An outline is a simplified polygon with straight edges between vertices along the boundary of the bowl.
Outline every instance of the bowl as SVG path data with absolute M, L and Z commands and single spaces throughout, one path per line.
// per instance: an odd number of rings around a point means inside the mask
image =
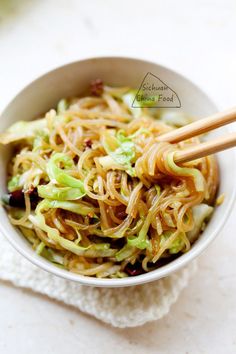
M 115 86 L 128 86 L 138 89 L 147 74 L 153 75 L 166 84 L 178 97 L 181 108 L 168 108 L 172 110 L 181 110 L 194 117 L 201 118 L 216 112 L 218 108 L 205 93 L 188 79 L 169 69 L 158 64 L 138 59 L 117 57 L 102 57 L 78 61 L 65 65 L 47 73 L 34 81 L 21 91 L 10 103 L 1 115 L 0 131 L 4 131 L 9 126 L 19 120 L 31 120 L 38 117 L 56 105 L 61 98 L 83 94 L 93 79 L 100 78 L 107 84 Z M 224 192 L 226 197 L 224 203 L 216 208 L 212 217 L 204 231 L 188 252 L 167 264 L 146 274 L 120 279 L 102 279 L 79 275 L 59 268 L 34 252 L 30 245 L 20 232 L 10 223 L 5 209 L 0 205 L 0 230 L 6 237 L 15 249 L 30 261 L 41 268 L 57 276 L 86 285 L 101 287 L 120 287 L 137 285 L 157 280 L 176 271 L 190 262 L 206 249 L 220 231 L 229 215 L 232 208 L 236 193 L 235 178 L 235 158 L 232 149 L 218 154 L 218 160 L 220 172 L 220 185 L 218 193 Z M 7 147 L 0 147 L 0 194 L 6 193 L 6 166 L 11 154 L 11 149 Z M 220 128 L 221 135 L 228 129 Z M 217 131 L 212 135 L 218 135 Z

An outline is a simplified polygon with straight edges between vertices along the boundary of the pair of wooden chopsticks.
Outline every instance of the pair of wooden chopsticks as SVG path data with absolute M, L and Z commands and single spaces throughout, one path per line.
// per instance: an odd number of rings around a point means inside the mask
M 230 123 L 236 121 L 236 108 L 232 108 L 232 109 L 218 113 L 203 119 L 196 121 L 185 126 L 169 132 L 162 135 L 158 137 L 158 141 L 168 142 L 172 143 L 176 143 L 187 139 L 192 137 L 197 136 Z M 230 133 L 225 136 L 218 138 L 216 138 L 211 141 L 204 142 L 186 149 L 175 152 L 175 163 L 181 163 L 190 161 L 225 150 L 232 147 L 236 146 L 236 133 Z

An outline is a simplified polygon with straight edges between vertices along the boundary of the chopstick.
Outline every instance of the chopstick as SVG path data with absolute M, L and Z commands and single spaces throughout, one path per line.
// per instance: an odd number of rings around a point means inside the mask
M 236 107 L 217 113 L 206 118 L 196 121 L 185 126 L 169 132 L 159 136 L 157 141 L 163 142 L 176 143 L 202 134 L 230 123 L 236 121 Z M 231 133 L 224 137 L 216 138 L 211 141 L 205 142 L 199 144 L 182 150 L 176 151 L 174 158 L 175 163 L 182 163 L 187 162 L 219 152 L 236 146 L 236 133 Z
M 197 136 L 217 128 L 236 121 L 236 107 L 227 110 L 222 112 L 217 113 L 206 118 L 201 119 L 185 126 L 169 132 L 159 136 L 158 141 L 168 142 L 172 143 L 176 143 L 187 139 L 192 137 Z
M 182 163 L 187 162 L 219 152 L 236 146 L 236 133 L 231 133 L 226 136 L 218 138 L 216 138 L 211 141 L 204 142 L 199 144 L 199 145 L 194 146 L 181 150 L 175 152 L 174 159 L 175 163 Z

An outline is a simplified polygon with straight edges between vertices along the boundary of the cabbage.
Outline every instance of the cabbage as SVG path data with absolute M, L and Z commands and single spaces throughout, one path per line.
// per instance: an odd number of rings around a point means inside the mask
M 35 169 L 30 169 L 26 171 L 20 175 L 18 174 L 12 177 L 8 182 L 8 190 L 11 192 L 24 188 L 26 190 L 30 187 L 36 187 L 38 184 L 40 180 L 42 172 L 42 170 L 38 168 L 33 168 Z
M 63 204 L 65 209 L 75 212 L 80 213 L 79 210 L 81 207 L 77 209 L 74 207 L 71 208 L 72 204 L 77 204 L 72 202 L 62 202 L 43 200 L 38 205 L 35 211 L 35 215 L 29 215 L 29 220 L 37 227 L 44 231 L 48 235 L 49 239 L 60 245 L 63 248 L 77 255 L 81 256 L 81 255 L 94 258 L 99 257 L 110 257 L 114 256 L 117 250 L 113 249 L 109 249 L 110 245 L 107 243 L 90 245 L 86 247 L 80 246 L 80 245 L 61 236 L 58 229 L 51 227 L 46 224 L 45 219 L 42 212 L 47 210 L 53 207 L 60 208 Z
M 55 228 L 50 227 L 46 224 L 44 216 L 38 210 L 35 215 L 31 215 L 29 216 L 29 220 L 37 227 L 44 231 L 48 235 L 49 239 L 53 241 L 57 244 L 71 252 L 78 255 L 81 255 L 81 252 L 87 249 L 89 247 L 83 247 L 76 244 L 75 243 L 60 236 L 59 231 Z
M 47 131 L 46 123 L 46 119 L 42 118 L 44 119 L 40 119 L 28 122 L 26 121 L 20 121 L 14 124 L 9 128 L 7 130 L 5 133 L 0 134 L 0 143 L 3 144 L 9 144 L 9 143 L 24 139 L 31 139 L 35 137 L 38 131 Z
M 140 108 L 135 108 L 132 106 L 134 102 L 136 97 L 137 91 L 133 90 L 130 90 L 130 91 L 122 96 L 122 99 L 123 101 L 129 109 L 132 115 L 136 118 L 140 117 L 142 114 L 142 109 Z
M 36 250 L 35 250 L 38 255 L 40 255 L 43 251 L 45 247 L 45 243 L 44 242 L 40 242 L 38 246 L 36 248 Z
M 70 211 L 79 215 L 83 215 L 84 216 L 89 215 L 92 217 L 96 217 L 95 213 L 94 212 L 94 208 L 88 206 L 83 203 L 70 201 L 66 201 L 52 200 L 45 199 L 39 203 L 35 211 L 40 210 L 45 210 L 59 208 L 65 210 Z
M 116 162 L 111 156 L 107 155 L 108 156 L 99 157 L 98 160 L 102 167 L 106 170 L 115 170 L 113 169 L 121 170 L 125 170 L 125 167 Z
M 35 245 L 35 242 L 39 241 L 37 235 L 36 237 L 35 231 L 32 229 L 34 227 L 31 225 L 29 227 L 33 227 L 31 228 L 20 226 L 19 227 L 20 230 L 26 239 L 33 245 Z
M 204 220 L 208 219 L 211 215 L 214 209 L 214 208 L 206 204 L 202 203 L 202 204 L 197 205 L 192 208 L 194 222 L 194 226 L 193 230 L 189 231 L 187 234 L 187 236 L 190 241 L 190 242 L 194 242 L 199 234 L 201 230 Z
M 181 233 L 180 233 L 171 244 L 167 249 L 168 249 L 170 254 L 176 254 L 178 253 L 184 248 L 185 244 L 181 236 Z M 160 242 L 160 246 L 161 248 L 164 244 L 173 233 L 174 232 L 169 231 L 165 231 L 161 236 Z
M 128 141 L 121 143 L 119 148 L 118 148 L 113 152 L 110 153 L 111 157 L 118 163 L 125 166 L 125 164 L 128 168 L 128 166 L 134 158 L 135 157 L 134 144 L 132 141 Z
M 161 191 L 161 187 L 159 185 L 155 184 L 155 186 L 154 186 L 157 193 L 158 197 L 160 197 Z
M 7 187 L 9 192 L 11 192 L 15 191 L 19 189 L 22 189 L 20 188 L 24 185 L 21 185 L 20 180 L 20 175 L 16 175 L 12 177 L 8 182 L 8 183 Z
M 41 148 L 41 146 L 45 143 L 49 143 L 49 136 L 47 132 L 43 131 L 38 131 L 37 134 L 34 139 L 33 146 L 33 151 L 36 151 Z
M 131 90 L 122 96 L 122 98 L 123 102 L 127 105 L 134 118 L 138 118 L 143 115 L 143 111 L 142 108 L 152 108 L 156 106 L 159 100 L 159 95 L 148 95 L 142 90 L 136 91 L 138 90 Z M 140 107 L 133 107 L 133 106 L 136 101 L 139 106 Z M 139 101 L 138 96 L 140 96 L 140 100 Z
M 134 145 L 123 143 L 121 147 L 112 152 L 107 156 L 103 156 L 98 159 L 103 168 L 107 170 L 112 169 L 125 170 L 129 175 L 133 177 L 137 174 L 135 174 L 135 169 L 131 166 L 131 161 L 135 155 L 134 151 L 131 149 Z
M 143 221 L 144 221 L 142 226 L 139 232 L 137 237 L 129 237 L 127 242 L 129 246 L 134 246 L 140 249 L 145 249 L 150 247 L 150 242 L 147 237 L 148 232 L 151 221 L 151 217 L 154 215 L 155 211 L 155 207 L 156 203 L 159 199 L 160 195 L 160 187 L 156 185 L 157 196 L 151 208 L 150 208 L 148 217 L 145 216 L 140 214 L 142 222 Z
M 82 192 L 80 188 L 62 187 L 56 187 L 56 186 L 52 184 L 48 184 L 46 185 L 41 185 L 37 187 L 38 193 L 38 194 L 41 198 L 57 200 L 61 201 L 72 200 L 76 200 L 81 198 L 86 194 Z
M 120 144 L 120 147 L 115 150 L 114 152 L 110 152 L 110 155 L 115 162 L 124 167 L 128 174 L 129 174 L 132 176 L 136 175 L 135 174 L 135 172 L 133 168 L 132 169 L 131 161 L 134 159 L 135 155 L 134 147 L 134 143 L 130 141 L 129 143 L 128 141 Z
M 201 172 L 198 170 L 194 168 L 182 167 L 177 166 L 174 161 L 174 156 L 175 152 L 170 152 L 167 156 L 167 162 L 169 167 L 173 172 L 173 173 L 178 175 L 179 176 L 189 176 L 193 178 L 195 185 L 196 190 L 200 192 L 202 192 L 204 191 L 205 181 L 203 176 Z
M 109 243 L 101 243 L 97 244 L 94 244 L 90 246 L 89 247 L 84 253 L 83 256 L 90 257 L 90 258 L 105 257 L 112 257 L 116 255 L 117 249 L 111 249 Z
M 128 274 L 122 271 L 117 271 L 117 272 L 111 275 L 110 278 L 124 278 L 128 277 Z
M 191 123 L 191 119 L 185 115 L 184 114 L 183 112 L 167 111 L 162 114 L 160 119 L 165 123 L 169 125 L 177 127 L 181 127 Z
M 27 189 L 28 185 L 36 187 L 38 184 L 40 180 L 41 176 L 43 172 L 41 168 L 35 167 L 33 170 L 32 168 L 26 171 L 21 175 L 20 174 L 19 184 L 23 186 Z
M 185 244 L 183 240 L 179 235 L 173 242 L 169 248 L 169 253 L 172 254 L 176 254 L 180 252 L 184 248 Z
M 137 237 L 129 237 L 127 243 L 131 246 L 136 247 L 140 249 L 145 249 L 149 247 L 149 240 L 147 239 L 147 235 L 150 224 L 149 220 L 147 219 L 145 219 L 144 223 Z
M 122 129 L 121 129 L 117 132 L 116 137 L 120 143 L 124 142 L 133 141 L 131 140 L 142 134 L 149 135 L 151 134 L 149 130 L 145 128 L 141 127 L 136 132 L 132 134 L 127 136 L 125 135 L 125 131 Z
M 134 252 L 135 252 L 136 248 L 131 246 L 128 244 L 125 245 L 125 246 L 116 253 L 116 260 L 119 262 L 124 260 L 131 256 Z
M 71 117 L 64 115 L 63 116 L 64 111 L 61 111 L 62 114 L 57 114 L 57 112 L 53 109 L 50 110 L 50 111 L 46 113 L 45 120 L 47 121 L 47 125 L 51 127 L 52 128 L 57 125 L 59 124 L 66 123 L 70 121 Z M 63 109 L 62 105 L 60 108 L 61 109 Z
M 47 166 L 47 172 L 50 178 L 53 183 L 55 181 L 64 186 L 66 186 L 80 189 L 81 193 L 81 196 L 85 195 L 85 191 L 83 182 L 82 181 L 71 176 L 65 170 L 70 169 L 74 167 L 74 163 L 72 159 L 68 156 L 62 153 L 56 153 L 50 158 L 48 163 Z M 59 163 L 64 165 L 64 169 L 58 167 Z
M 119 135 L 117 137 L 113 135 L 111 130 L 105 130 L 103 137 L 103 146 L 109 156 L 100 157 L 99 162 L 103 167 L 105 169 L 117 169 L 126 170 L 126 172 L 132 176 L 135 176 L 135 171 L 133 167 L 132 168 L 132 163 L 135 157 L 135 145 L 130 138 Z
M 41 253 L 41 257 L 42 256 L 49 261 L 57 265 L 64 266 L 64 259 L 63 255 L 53 249 L 46 247 L 45 247 Z
M 57 107 L 57 113 L 60 114 L 65 112 L 68 108 L 68 103 L 66 99 L 61 99 L 58 104 Z

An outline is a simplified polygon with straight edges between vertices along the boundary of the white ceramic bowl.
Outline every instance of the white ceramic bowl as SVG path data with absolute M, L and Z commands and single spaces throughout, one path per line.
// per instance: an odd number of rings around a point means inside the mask
M 176 92 L 181 102 L 183 111 L 193 116 L 201 118 L 217 111 L 217 108 L 204 92 L 187 79 L 173 71 L 154 63 L 130 58 L 109 57 L 105 58 L 93 58 L 72 63 L 59 68 L 48 73 L 33 82 L 18 94 L 7 107 L 1 116 L 0 130 L 4 131 L 9 125 L 19 120 L 32 120 L 56 105 L 59 100 L 64 97 L 79 95 L 83 93 L 92 79 L 101 78 L 106 84 L 117 86 L 128 86 L 138 89 L 145 75 L 150 72 L 158 77 Z M 203 251 L 216 236 L 224 224 L 232 208 L 235 197 L 235 165 L 234 154 L 232 149 L 219 154 L 218 159 L 220 170 L 220 193 L 224 192 L 226 196 L 224 203 L 216 209 L 205 230 L 189 251 L 168 264 L 146 274 L 122 279 L 100 279 L 78 275 L 57 267 L 35 253 L 29 244 L 17 229 L 10 224 L 6 212 L 1 205 L 0 209 L 0 229 L 16 250 L 33 263 L 45 270 L 58 276 L 87 285 L 106 287 L 122 287 L 140 284 L 156 280 L 166 276 L 176 271 L 191 261 Z M 0 194 L 6 192 L 6 165 L 11 153 L 9 147 L 0 147 Z M 221 128 L 219 133 L 223 134 L 226 129 Z

